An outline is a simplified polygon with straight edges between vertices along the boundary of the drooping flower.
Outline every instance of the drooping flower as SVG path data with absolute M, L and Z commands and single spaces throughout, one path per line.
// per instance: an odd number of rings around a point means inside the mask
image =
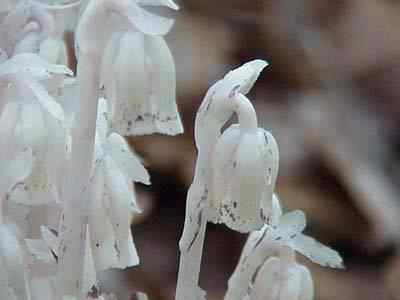
M 281 281 L 281 288 L 289 289 L 285 293 L 293 292 L 291 288 L 302 279 L 309 281 L 307 273 L 304 269 L 295 264 L 294 256 L 297 251 L 318 265 L 334 268 L 343 268 L 343 260 L 335 250 L 323 245 L 314 239 L 302 233 L 306 225 L 306 218 L 302 211 L 293 211 L 285 214 L 279 217 L 280 212 L 279 203 L 275 197 L 274 212 L 274 220 L 271 225 L 265 224 L 261 230 L 252 232 L 249 237 L 243 249 L 241 257 L 238 264 L 229 281 L 228 290 L 224 299 L 228 300 L 243 299 L 246 295 L 250 295 L 256 278 L 264 274 L 267 278 L 260 278 L 261 281 L 268 279 L 267 271 L 260 273 L 259 272 L 268 261 L 272 257 L 282 256 L 282 253 L 289 253 L 291 258 L 289 267 L 287 264 L 283 274 L 289 275 L 293 271 L 296 280 L 293 284 L 289 282 L 284 284 Z M 302 289 L 297 285 L 296 293 L 310 294 L 309 288 Z M 272 265 L 270 264 L 264 268 L 268 269 L 277 264 L 282 264 L 275 260 Z M 260 285 L 258 294 L 263 289 Z M 282 298 L 270 298 L 279 300 Z M 273 289 L 269 291 L 273 293 Z
M 9 199 L 17 203 L 30 204 L 42 204 L 56 201 L 58 194 L 56 187 L 60 184 L 60 165 L 66 158 L 66 147 L 67 139 L 65 129 L 63 125 L 64 115 L 62 108 L 47 91 L 45 81 L 56 76 L 72 75 L 65 66 L 49 64 L 36 55 L 25 53 L 13 57 L 0 65 L 0 81 L 4 83 L 3 95 L 7 95 L 4 100 L 6 104 L 0 118 L 6 122 L 12 117 L 14 122 L 8 134 L 4 136 L 4 142 L 8 143 L 8 148 L 13 147 L 21 149 L 31 148 L 33 157 L 32 173 L 25 179 L 16 183 L 11 190 L 6 191 Z
M 217 143 L 212 160 L 212 180 L 210 213 L 217 214 L 213 222 L 222 223 L 235 230 L 242 232 L 248 232 L 260 229 L 266 222 L 271 213 L 271 202 L 278 170 L 278 149 L 277 144 L 273 136 L 265 130 L 260 128 L 250 131 L 245 131 L 238 125 L 233 125 L 222 134 Z
M 314 291 L 313 282 L 310 272 L 307 267 L 296 262 L 295 260 L 289 261 L 285 258 L 277 257 L 270 257 L 267 260 L 258 271 L 252 284 L 250 294 L 244 299 L 251 300 L 285 300 L 289 299 L 294 300 L 313 300 Z
M 174 61 L 169 49 L 162 35 L 168 33 L 174 21 L 153 15 L 154 19 L 146 19 L 149 15 L 147 11 L 143 16 L 139 13 L 130 19 L 130 26 L 118 20 L 111 19 L 108 27 L 113 28 L 112 34 L 102 33 L 97 39 L 97 44 L 101 44 L 104 48 L 102 56 L 102 62 L 100 80 L 100 86 L 106 98 L 110 101 L 111 113 L 111 123 L 112 129 L 122 135 L 139 135 L 157 133 L 175 135 L 184 132 L 176 103 L 176 78 Z M 135 5 L 139 5 L 136 10 L 145 12 L 141 6 L 163 6 L 175 9 L 179 8 L 171 1 L 138 1 Z M 149 22 L 144 27 L 144 22 Z
M 179 245 L 181 253 L 176 299 L 181 300 L 205 298 L 205 292 L 198 287 L 202 251 L 207 222 L 211 221 L 226 224 L 233 229 L 244 232 L 261 228 L 271 212 L 273 191 L 278 169 L 278 150 L 275 142 L 271 136 L 258 127 L 256 114 L 254 108 L 246 96 L 261 72 L 267 63 L 261 60 L 255 60 L 245 64 L 229 73 L 209 89 L 202 103 L 196 116 L 195 129 L 195 137 L 198 154 L 194 179 L 187 196 L 185 224 L 183 233 Z M 223 132 L 223 127 L 233 114 L 237 115 L 239 124 L 234 126 Z
M 103 72 L 112 72 L 106 78 L 114 75 L 116 81 L 103 84 L 109 99 L 113 100 L 111 125 L 114 130 L 122 135 L 137 135 L 159 133 L 173 135 L 182 133 L 183 129 L 176 103 L 176 82 L 175 68 L 172 56 L 163 37 L 145 35 L 140 32 L 127 32 L 120 35 L 119 42 L 120 46 L 111 69 L 105 69 L 111 66 L 109 62 L 104 62 Z

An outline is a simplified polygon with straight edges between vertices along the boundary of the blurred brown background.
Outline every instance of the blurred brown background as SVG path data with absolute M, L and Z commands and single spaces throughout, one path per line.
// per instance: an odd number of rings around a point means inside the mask
M 104 275 L 104 288 L 119 291 L 120 300 L 126 300 L 136 290 L 147 292 L 152 300 L 173 299 L 179 261 L 177 243 L 182 231 L 186 193 L 192 178 L 195 156 L 193 125 L 196 111 L 208 87 L 231 69 L 251 59 L 260 58 L 268 61 L 271 65 L 265 70 L 249 96 L 255 104 L 260 124 L 274 134 L 280 146 L 281 162 L 277 189 L 285 209 L 304 209 L 308 217 L 308 234 L 335 248 L 343 255 L 347 269 L 343 271 L 324 269 L 300 259 L 310 266 L 315 282 L 316 300 L 373 300 L 400 299 L 400 257 L 397 250 L 400 233 L 400 203 L 398 196 L 400 173 L 400 132 L 398 128 L 400 117 L 400 2 L 392 0 L 256 0 L 252 1 L 236 0 L 181 0 L 175 28 L 168 38 L 176 63 L 178 83 L 178 103 L 185 126 L 185 134 L 177 137 L 154 136 L 132 139 L 132 144 L 143 157 L 152 175 L 151 188 L 137 186 L 139 201 L 144 209 L 144 214 L 135 218 L 133 232 L 141 260 L 141 266 L 125 272 L 109 272 Z M 210 224 L 208 228 L 200 285 L 208 291 L 208 300 L 222 299 L 229 276 L 232 272 L 246 236 L 238 234 L 224 227 Z

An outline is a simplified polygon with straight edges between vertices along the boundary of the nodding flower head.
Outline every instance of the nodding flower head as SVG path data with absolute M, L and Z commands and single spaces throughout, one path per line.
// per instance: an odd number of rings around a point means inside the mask
M 107 51 L 103 61 L 102 79 L 107 98 L 111 101 L 112 108 L 111 125 L 112 129 L 122 135 L 139 135 L 157 133 L 173 135 L 182 133 L 183 129 L 176 102 L 176 82 L 175 67 L 173 58 L 163 37 L 144 35 L 139 32 L 126 32 L 117 34 L 119 38 L 119 50 L 114 60 L 109 58 L 111 50 Z
M 261 300 L 265 299 L 276 300 L 285 300 L 289 299 L 294 300 L 312 300 L 314 295 L 314 289 L 312 277 L 308 268 L 296 262 L 293 256 L 289 262 L 286 257 L 269 257 L 257 272 L 254 280 L 251 284 L 251 289 L 247 299 L 252 300 Z M 289 249 L 287 249 L 287 256 L 293 255 Z
M 276 141 L 270 133 L 260 128 L 250 131 L 245 131 L 238 125 L 232 125 L 219 137 L 212 159 L 212 169 L 211 202 L 210 209 L 214 216 L 214 221 L 224 223 L 229 227 L 240 232 L 248 232 L 260 229 L 267 220 L 271 213 L 272 198 L 278 171 L 278 149 Z
M 225 223 L 228 227 L 241 232 L 248 232 L 260 229 L 270 216 L 273 192 L 278 171 L 279 155 L 277 143 L 271 134 L 258 126 L 256 112 L 245 94 L 249 92 L 262 70 L 266 67 L 267 63 L 261 60 L 254 60 L 228 73 L 225 77 L 210 88 L 200 108 L 196 118 L 195 134 L 197 147 L 204 162 L 201 173 L 206 179 L 209 190 L 209 219 L 214 222 Z M 222 129 L 225 124 L 235 112 L 238 118 L 238 123 L 231 126 L 222 133 Z
M 31 204 L 47 203 L 57 198 L 55 188 L 61 175 L 58 169 L 61 161 L 66 158 L 66 136 L 63 125 L 64 115 L 63 110 L 47 91 L 46 81 L 56 76 L 72 75 L 70 71 L 64 66 L 50 64 L 34 54 L 25 53 L 14 56 L 0 65 L 0 80 L 4 85 L 1 91 L 5 97 L 4 101 L 5 105 L 1 115 L 0 121 L 9 127 L 9 132 L 3 136 L 3 140 L 7 145 L 7 149 L 14 149 L 18 154 L 18 149 L 31 149 L 33 157 L 31 175 L 15 183 L 11 190 L 7 190 L 10 199 L 20 203 Z M 7 160 L 7 154 L 3 152 L 2 161 Z M 29 160 L 29 156 L 24 155 L 25 159 Z

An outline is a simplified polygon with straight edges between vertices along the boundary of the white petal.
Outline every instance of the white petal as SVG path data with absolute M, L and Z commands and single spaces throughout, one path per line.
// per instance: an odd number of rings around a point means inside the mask
M 263 155 L 263 162 L 265 170 L 267 174 L 266 182 L 264 186 L 264 196 L 262 202 L 262 206 L 263 214 L 268 223 L 271 219 L 274 212 L 272 205 L 273 197 L 277 175 L 278 175 L 279 159 L 279 153 L 277 144 L 273 136 L 267 131 L 263 129 L 259 129 L 259 133 L 264 136 L 264 147 L 262 151 Z
M 116 242 L 113 227 L 110 223 L 104 202 L 104 197 L 107 197 L 106 192 L 104 189 L 104 169 L 101 163 L 96 169 L 94 177 L 92 180 L 92 185 L 93 193 L 90 202 L 88 219 L 88 223 L 90 235 L 90 239 L 94 263 L 96 270 L 104 270 L 109 268 L 116 267 L 118 262 L 116 250 L 114 246 Z
M 23 254 L 20 243 L 12 231 L 5 225 L 0 225 L 0 256 L 2 257 L 4 265 L 8 273 L 9 285 L 13 289 L 17 299 L 22 300 L 30 300 L 30 295 L 29 288 L 27 282 L 27 267 L 24 261 Z
M 116 85 L 116 99 L 113 110 L 112 125 L 113 129 L 123 136 L 130 135 L 153 133 L 155 131 L 153 119 L 152 103 L 149 98 L 149 83 L 146 77 L 147 71 L 145 64 L 144 37 L 142 33 L 138 32 L 128 32 L 121 38 L 120 47 L 120 51 L 114 65 Z
M 121 170 L 125 176 L 126 176 L 131 180 L 145 184 L 150 184 L 150 177 L 146 169 L 145 169 L 137 155 L 132 151 L 127 143 L 123 137 L 113 132 L 108 138 L 104 146 L 104 150 L 106 154 L 110 155 L 115 162 Z
M 297 264 L 293 264 L 293 266 L 286 269 L 280 271 L 285 273 L 282 275 L 283 279 L 281 283 L 279 296 L 278 300 L 282 300 L 293 299 L 298 300 L 300 295 L 301 289 L 301 279 L 302 281 L 301 275 L 303 275 L 299 271 L 297 267 Z
M 140 5 L 147 6 L 163 6 L 168 7 L 172 9 L 177 10 L 179 9 L 179 6 L 171 0 L 138 0 L 138 4 Z
M 27 80 L 24 80 L 24 84 L 31 89 L 32 93 L 43 108 L 45 110 L 55 118 L 58 120 L 63 121 L 64 119 L 64 112 L 60 104 L 55 101 L 52 96 L 50 96 L 46 90 L 40 83 L 35 80 L 34 80 L 27 78 Z
M 0 77 L 8 75 L 18 74 L 22 72 L 28 73 L 36 79 L 40 80 L 49 78 L 55 74 L 61 74 L 66 75 L 73 76 L 73 72 L 63 65 L 53 64 L 46 61 L 37 55 L 32 53 L 22 53 L 14 56 L 0 65 Z
M 115 92 L 116 94 L 115 87 L 116 89 L 115 82 L 115 76 L 114 67 L 115 61 L 119 51 L 120 40 L 123 33 L 119 32 L 114 32 L 111 36 L 108 41 L 102 56 L 101 70 L 100 75 L 100 87 L 108 101 L 115 101 Z
M 338 252 L 324 245 L 312 238 L 302 234 L 300 234 L 294 239 L 293 244 L 293 248 L 309 259 L 313 262 L 323 266 L 334 268 L 344 268 L 343 261 L 341 257 Z
M 31 174 L 33 165 L 33 157 L 31 148 L 27 147 L 21 152 L 10 162 L 6 165 L 6 169 L 7 173 L 5 175 L 2 180 L 2 192 L 7 192 L 11 190 L 15 186 L 20 184 Z
M 272 211 L 270 217 L 270 224 L 273 226 L 277 226 L 282 215 L 282 210 L 279 199 L 276 194 L 273 194 L 272 200 L 271 211 Z
M 281 265 L 279 258 L 271 257 L 262 265 L 258 272 L 255 270 L 253 282 L 248 283 L 253 286 L 249 299 L 251 300 L 280 300 L 280 298 L 278 299 L 281 284 L 279 276 Z M 298 300 L 295 298 L 287 298 L 287 300 Z
M 69 138 L 70 138 L 68 129 L 66 128 L 59 122 L 50 116 L 48 114 L 45 119 L 48 135 L 47 143 L 46 164 L 48 178 L 49 182 L 55 187 L 57 187 L 58 194 L 56 198 L 61 197 L 64 175 L 67 167 L 67 161 L 70 151 Z
M 25 104 L 22 108 L 20 124 L 20 130 L 21 142 L 24 147 L 28 146 L 32 147 L 35 160 L 32 169 L 31 175 L 22 182 L 15 186 L 13 188 L 9 195 L 11 200 L 20 203 L 34 205 L 43 204 L 53 202 L 56 200 L 57 196 L 55 188 L 49 180 L 48 173 L 48 167 L 46 159 L 47 132 L 40 107 L 36 104 Z
M 171 53 L 163 37 L 153 36 L 146 36 L 145 41 L 146 52 L 150 60 L 149 70 L 151 86 L 151 101 L 155 107 L 155 111 L 153 111 L 156 125 L 159 133 L 174 135 L 179 134 L 183 132 L 183 126 L 178 111 L 176 101 L 176 74 L 174 61 Z
M 108 188 L 110 195 L 110 208 L 109 213 L 116 237 L 117 240 L 116 247 L 118 249 L 120 262 L 120 268 L 125 268 L 132 265 L 132 263 L 136 263 L 135 258 L 133 257 L 131 233 L 130 228 L 132 215 L 131 214 L 132 205 L 135 201 L 134 196 L 124 177 L 113 160 L 108 155 L 105 159 L 106 168 L 107 170 L 105 178 L 106 186 Z
M 314 298 L 314 286 L 311 274 L 307 267 L 306 267 L 302 265 L 298 265 L 299 272 L 301 273 L 301 289 L 300 293 L 299 298 L 298 300 L 313 300 Z
M 279 241 L 281 243 L 287 243 L 291 246 L 295 238 L 305 229 L 306 225 L 306 218 L 304 213 L 299 210 L 295 210 L 297 211 L 292 211 L 284 214 L 280 219 L 278 227 L 274 225 L 268 233 L 268 238 L 275 241 Z
M 267 174 L 263 164 L 262 145 L 263 142 L 261 136 L 257 133 L 242 133 L 235 157 L 234 166 L 228 195 L 223 200 L 222 210 L 224 222 L 228 227 L 241 232 L 248 232 L 260 229 L 264 223 L 264 217 L 262 214 L 261 206 Z
M 95 286 L 97 281 L 96 272 L 93 259 L 92 252 L 90 244 L 90 234 L 89 229 L 86 234 L 85 251 L 83 274 L 82 275 L 83 277 L 81 283 L 82 281 L 81 292 L 81 299 L 84 299 L 91 290 L 93 286 Z
M 222 199 L 228 196 L 231 178 L 234 171 L 234 167 L 236 158 L 235 156 L 237 148 L 239 144 L 241 134 L 238 125 L 232 125 L 227 129 L 219 139 L 215 147 L 211 164 L 212 166 L 212 184 L 210 187 L 210 221 L 216 222 L 220 222 L 220 209 L 222 213 Z

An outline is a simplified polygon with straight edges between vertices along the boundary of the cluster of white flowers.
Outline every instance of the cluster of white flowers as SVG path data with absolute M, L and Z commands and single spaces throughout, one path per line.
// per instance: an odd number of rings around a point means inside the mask
M 282 215 L 281 206 L 274 190 L 278 172 L 279 158 L 278 146 L 273 136 L 267 131 L 258 127 L 255 110 L 246 96 L 261 72 L 268 65 L 264 61 L 254 60 L 230 72 L 210 88 L 197 114 L 195 128 L 195 134 L 198 156 L 194 180 L 188 193 L 185 226 L 180 243 L 181 257 L 177 289 L 176 300 L 194 300 L 205 299 L 205 292 L 198 287 L 202 251 L 207 222 L 222 223 L 234 230 L 250 234 L 237 267 L 229 281 L 225 300 L 313 300 L 313 283 L 310 273 L 306 267 L 297 263 L 295 257 L 296 250 L 317 264 L 335 268 L 343 268 L 342 259 L 338 253 L 302 233 L 306 225 L 305 214 L 300 211 L 290 212 Z M 238 124 L 234 124 L 223 130 L 224 126 L 234 113 L 238 116 Z
M 173 20 L 156 15 L 145 10 L 146 6 L 164 6 L 177 10 L 177 6 L 170 0 L 94 0 L 88 1 L 2 0 L 0 4 L 0 144 L 0 218 L 0 299 L 21 300 L 70 300 L 86 299 L 97 283 L 97 272 L 112 268 L 124 268 L 137 265 L 139 261 L 130 228 L 133 212 L 141 212 L 135 200 L 134 182 L 150 184 L 149 175 L 139 159 L 122 136 L 156 133 L 174 135 L 184 132 L 175 101 L 175 68 L 171 54 L 162 36 L 170 30 Z M 68 52 L 63 36 L 67 26 L 76 27 L 75 54 L 77 58 L 77 75 L 68 68 Z M 79 21 L 75 25 L 68 21 L 55 22 L 59 16 L 66 18 L 72 16 Z M 113 299 L 108 295 L 101 295 L 100 299 Z M 139 294 L 140 299 L 145 299 L 145 294 Z
M 175 68 L 172 56 L 163 37 L 172 28 L 173 20 L 148 12 L 145 6 L 161 6 L 177 10 L 177 5 L 170 0 L 1 0 L 0 5 L 0 247 L 0 299 L 21 300 L 70 300 L 93 299 L 92 290 L 97 291 L 97 273 L 110 268 L 125 268 L 137 265 L 139 260 L 130 229 L 133 212 L 141 212 L 135 200 L 134 182 L 150 184 L 149 174 L 122 136 L 158 133 L 172 135 L 181 134 L 183 130 L 175 99 Z M 282 214 L 279 201 L 274 192 L 278 171 L 279 155 L 277 143 L 271 134 L 258 126 L 255 110 L 246 96 L 267 64 L 261 60 L 254 60 L 229 73 L 209 90 L 197 114 L 195 132 L 198 157 L 194 180 L 188 194 L 185 228 L 180 243 L 181 257 L 176 300 L 205 299 L 205 293 L 198 286 L 202 250 L 207 222 L 222 223 L 234 230 L 250 234 L 237 267 L 230 280 L 225 300 L 261 299 L 282 300 L 311 300 L 314 286 L 309 271 L 294 260 L 296 251 L 323 266 L 342 268 L 342 260 L 336 252 L 302 233 L 306 222 L 301 210 Z M 63 36 L 67 28 L 75 31 L 74 54 L 68 52 Z M 77 74 L 73 73 L 68 67 L 71 54 L 77 57 Z M 222 130 L 233 114 L 237 115 L 239 123 Z M 114 299 L 113 295 L 102 294 L 97 299 Z M 137 299 L 148 299 L 144 294 L 138 292 Z

